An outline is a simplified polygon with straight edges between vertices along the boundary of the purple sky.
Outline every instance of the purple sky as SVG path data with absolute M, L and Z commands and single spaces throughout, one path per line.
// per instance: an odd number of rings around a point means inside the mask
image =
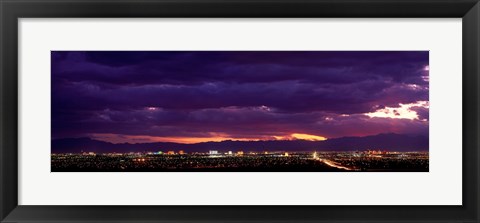
M 159 51 L 52 51 L 52 138 L 81 137 L 85 136 L 112 142 L 139 142 L 168 141 L 190 143 L 203 141 L 277 139 L 292 139 L 299 138 L 317 140 L 347 136 L 363 136 L 384 133 L 418 134 L 427 135 L 428 129 L 429 55 L 428 51 L 275 51 L 179 51 L 175 52 Z

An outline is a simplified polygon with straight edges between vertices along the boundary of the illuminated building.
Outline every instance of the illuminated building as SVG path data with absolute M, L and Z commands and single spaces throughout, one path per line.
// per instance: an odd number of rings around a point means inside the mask
M 211 155 L 217 155 L 218 153 L 218 151 L 216 150 L 210 150 L 209 153 Z
M 239 151 L 238 150 L 237 155 L 243 155 L 245 153 L 243 151 Z
M 163 154 L 163 152 L 162 151 L 158 151 L 158 152 L 155 153 L 159 155 Z
M 168 150 L 167 155 L 175 155 L 175 152 L 173 151 L 169 151 Z
M 227 151 L 229 152 L 226 154 L 231 155 L 234 153 L 232 151 Z
M 182 155 L 186 153 L 182 150 L 179 150 L 178 154 Z
M 286 157 L 290 156 L 289 155 L 288 152 L 285 152 L 284 155 Z

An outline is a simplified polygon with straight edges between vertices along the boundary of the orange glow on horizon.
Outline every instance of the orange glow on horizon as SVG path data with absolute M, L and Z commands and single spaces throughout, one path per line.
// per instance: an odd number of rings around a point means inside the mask
M 165 142 L 171 142 L 178 143 L 191 144 L 203 142 L 219 142 L 228 140 L 245 141 L 252 141 L 260 139 L 246 138 L 236 138 L 223 136 L 201 137 L 164 137 L 141 135 L 126 135 L 106 133 L 97 133 L 91 135 L 93 139 L 104 141 L 112 143 L 142 143 Z
M 309 134 L 298 133 L 294 133 L 286 136 L 272 136 L 277 140 L 293 140 L 298 139 L 312 141 L 320 141 L 327 140 L 327 138 L 322 136 L 313 135 Z
M 276 140 L 293 140 L 297 139 L 313 141 L 322 141 L 328 139 L 325 137 L 314 135 L 299 133 L 294 133 L 290 135 L 284 136 L 278 136 L 259 138 L 241 138 L 229 137 L 227 134 L 211 133 L 212 137 L 161 137 L 157 136 L 137 135 L 127 135 L 107 133 L 97 133 L 90 136 L 94 139 L 117 144 L 118 143 L 145 143 L 164 142 L 168 142 L 190 144 L 205 142 L 219 142 L 228 140 L 239 141 L 251 141 L 270 140 L 273 138 Z
M 322 136 L 313 135 L 307 134 L 295 133 L 290 135 L 296 139 L 300 139 L 312 141 L 323 141 L 328 139 Z

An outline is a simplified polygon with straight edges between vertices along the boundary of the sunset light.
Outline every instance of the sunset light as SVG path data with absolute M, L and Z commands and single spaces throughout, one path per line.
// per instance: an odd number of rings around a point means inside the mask
M 210 137 L 165 137 L 159 136 L 137 135 L 125 135 L 121 134 L 101 133 L 95 133 L 90 135 L 94 139 L 117 144 L 118 143 L 143 143 L 164 142 L 183 143 L 187 144 L 191 144 L 205 142 L 218 142 L 230 140 L 235 141 L 252 141 L 271 140 L 272 137 L 250 138 L 239 138 L 231 137 L 225 134 L 219 133 L 209 133 Z M 290 135 L 284 136 L 272 136 L 276 140 L 298 140 L 319 141 L 323 141 L 328 139 L 321 136 L 305 134 L 295 133 Z
M 364 114 L 372 118 L 375 117 L 383 118 L 402 119 L 418 120 L 419 118 L 418 114 L 417 113 L 413 108 L 417 107 L 424 108 L 429 108 L 429 102 L 427 101 L 419 101 L 415 103 L 405 104 L 398 104 L 401 106 L 397 107 L 386 107 L 382 109 L 380 109 L 374 112 Z
M 327 140 L 327 138 L 320 136 L 305 134 L 297 133 L 295 133 L 291 135 L 293 138 L 298 139 L 313 141 L 320 141 Z
M 207 137 L 163 137 L 159 136 L 137 135 L 124 135 L 120 134 L 100 133 L 95 133 L 90 136 L 94 139 L 104 141 L 112 143 L 142 143 L 165 142 L 169 142 L 191 144 L 203 142 L 219 142 L 228 140 L 245 141 L 254 141 L 259 139 L 243 138 L 235 138 L 229 137 L 223 134 L 210 134 L 213 136 Z

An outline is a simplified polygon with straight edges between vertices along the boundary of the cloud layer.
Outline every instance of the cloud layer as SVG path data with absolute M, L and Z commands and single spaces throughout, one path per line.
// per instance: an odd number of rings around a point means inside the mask
M 95 51 L 52 51 L 52 138 L 91 136 L 110 141 L 137 142 L 139 138 L 148 141 L 197 139 L 201 141 L 229 139 L 275 139 L 279 137 L 288 137 L 296 133 L 332 138 L 347 136 L 360 136 L 391 132 L 410 134 L 428 134 L 428 51 L 383 51 L 355 52 L 305 51 L 153 51 L 149 52 Z M 391 113 L 387 115 L 370 116 L 377 112 Z

